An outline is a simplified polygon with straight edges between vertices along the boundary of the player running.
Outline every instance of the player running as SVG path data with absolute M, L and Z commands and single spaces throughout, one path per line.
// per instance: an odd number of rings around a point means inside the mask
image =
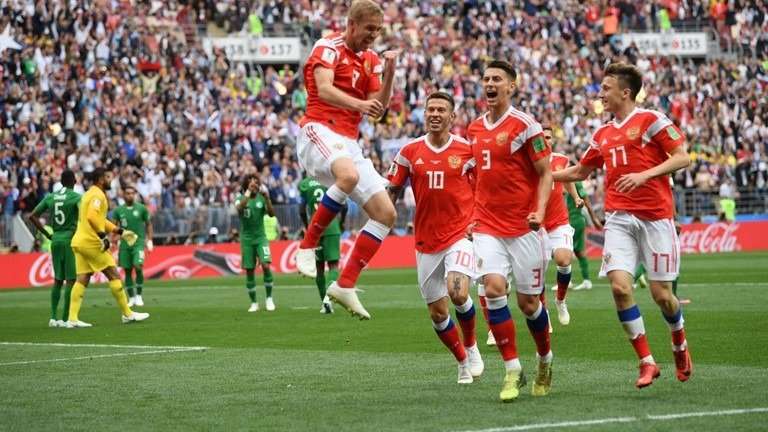
M 344 206 L 340 212 L 340 216 L 331 222 L 321 236 L 319 247 L 315 250 L 317 272 L 315 278 L 319 294 L 322 302 L 320 312 L 324 314 L 329 314 L 333 313 L 332 303 L 326 294 L 327 286 L 338 279 L 339 272 L 338 266 L 341 255 L 341 235 L 343 231 L 343 226 L 348 207 Z M 302 206 L 298 212 L 306 228 L 309 224 L 309 220 L 317 209 L 326 190 L 324 186 L 312 178 L 305 175 L 299 185 L 299 192 L 302 199 Z M 325 272 L 326 263 L 328 267 L 328 279 Z
M 125 270 L 125 286 L 129 300 L 128 306 L 144 306 L 142 295 L 144 279 L 143 268 L 145 257 L 144 247 L 151 252 L 154 248 L 152 239 L 153 231 L 149 212 L 143 204 L 136 201 L 136 189 L 132 186 L 123 187 L 125 204 L 120 206 L 113 210 L 113 216 L 117 221 L 119 227 L 136 233 L 137 237 L 136 242 L 130 246 L 126 240 L 121 239 L 119 244 L 118 265 Z M 135 290 L 133 275 L 134 269 L 136 277 Z
M 48 322 L 49 327 L 65 327 L 68 320 L 71 291 L 76 278 L 75 259 L 70 243 L 77 227 L 78 205 L 82 196 L 73 190 L 75 183 L 75 174 L 70 170 L 64 170 L 61 175 L 62 188 L 55 192 L 47 195 L 33 210 L 29 217 L 30 222 L 44 235 L 51 240 L 51 255 L 54 277 L 54 283 L 51 293 L 51 317 Z M 61 295 L 61 290 L 65 282 L 64 301 L 61 321 L 57 319 L 57 310 Z M 39 216 L 48 211 L 47 219 L 51 225 L 53 233 L 49 233 L 40 221 Z
M 302 167 L 311 176 L 328 188 L 311 220 L 296 256 L 296 264 L 300 273 L 310 277 L 316 277 L 315 250 L 322 234 L 350 197 L 363 208 L 370 218 L 361 231 L 337 282 L 331 283 L 327 290 L 327 296 L 361 319 L 370 319 L 370 315 L 360 302 L 356 294 L 355 285 L 361 271 L 373 257 L 394 223 L 397 214 L 384 188 L 386 182 L 376 171 L 370 159 L 365 158 L 357 141 L 359 124 L 363 114 L 376 118 L 381 116 L 389 103 L 392 89 L 397 51 L 383 52 L 384 64 L 370 47 L 381 32 L 384 13 L 377 3 L 370 0 L 353 0 L 348 13 L 348 24 L 344 33 L 335 33 L 317 41 L 304 67 L 304 77 L 308 94 L 306 115 L 301 122 L 302 128 L 297 141 L 297 153 Z
M 421 294 L 427 304 L 434 328 L 438 336 L 458 361 L 458 384 L 468 384 L 483 373 L 484 365 L 476 342 L 475 329 L 475 309 L 468 289 L 474 276 L 475 260 L 472 243 L 465 238 L 466 228 L 471 221 L 474 198 L 468 171 L 473 170 L 472 148 L 467 141 L 449 132 L 455 118 L 453 98 L 446 93 L 438 92 L 429 95 L 426 104 L 427 135 L 405 145 L 395 158 L 389 172 L 390 195 L 394 204 L 409 178 L 412 185 L 416 203 L 415 228 L 418 281 Z M 463 344 L 449 313 L 448 297 L 454 305 L 463 337 Z
M 640 373 L 635 385 L 640 389 L 651 384 L 661 374 L 649 348 L 642 316 L 633 296 L 632 288 L 633 274 L 638 263 L 643 263 L 648 270 L 652 297 L 659 306 L 671 330 L 677 380 L 687 381 L 692 373 L 692 364 L 685 336 L 683 315 L 678 299 L 672 294 L 671 283 L 679 274 L 680 246 L 673 219 L 674 205 L 668 175 L 689 165 L 690 160 L 685 149 L 685 136 L 663 113 L 636 107 L 635 99 L 642 86 L 642 75 L 634 66 L 622 63 L 615 63 L 606 67 L 599 96 L 606 110 L 614 115 L 614 119 L 594 132 L 590 146 L 578 164 L 555 174 L 556 181 L 573 181 L 586 179 L 593 170 L 606 166 L 606 214 L 604 251 L 600 276 L 608 276 L 620 320 L 640 361 Z
M 244 179 L 242 185 L 244 192 L 236 197 L 235 205 L 240 221 L 241 267 L 246 270 L 246 286 L 251 302 L 248 312 L 257 312 L 259 308 L 255 286 L 255 271 L 256 260 L 260 263 L 263 273 L 263 280 L 266 292 L 265 306 L 268 312 L 276 309 L 272 296 L 274 278 L 270 268 L 271 260 L 271 253 L 264 227 L 264 215 L 276 216 L 266 187 L 262 185 L 257 175 L 247 175 Z
M 487 305 L 490 327 L 505 364 L 506 373 L 500 397 L 505 403 L 516 399 L 525 382 L 515 340 L 515 328 L 507 303 L 507 274 L 513 273 L 515 281 L 518 306 L 526 317 L 528 326 L 537 346 L 538 370 L 532 389 L 532 395 L 541 396 L 548 394 L 551 388 L 552 358 L 548 328 L 549 318 L 540 301 L 548 258 L 544 235 L 542 230 L 547 202 L 553 186 L 549 160 L 551 152 L 543 138 L 541 126 L 533 118 L 510 105 L 510 97 L 515 89 L 516 72 L 508 62 L 495 60 L 487 65 L 482 78 L 483 89 L 490 111 L 469 125 L 468 134 L 471 138 L 476 167 L 477 180 L 472 231 L 474 247 L 477 258 L 478 275 L 482 276 Z
M 75 256 L 77 279 L 72 288 L 67 328 L 75 328 L 92 327 L 90 323 L 79 320 L 79 312 L 81 307 L 85 289 L 89 284 L 91 275 L 96 272 L 102 272 L 109 280 L 108 285 L 121 310 L 123 323 L 145 320 L 149 317 L 149 313 L 135 312 L 130 309 L 110 248 L 109 233 L 117 234 L 131 243 L 136 240 L 136 233 L 118 227 L 107 220 L 108 202 L 105 192 L 109 190 L 112 179 L 112 173 L 100 167 L 92 172 L 93 184 L 81 199 L 77 227 L 71 245 Z

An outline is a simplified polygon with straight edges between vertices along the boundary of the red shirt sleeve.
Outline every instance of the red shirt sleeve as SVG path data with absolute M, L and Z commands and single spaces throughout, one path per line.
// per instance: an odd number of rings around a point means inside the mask
M 551 150 L 544 140 L 543 133 L 540 133 L 528 139 L 524 145 L 526 151 L 530 159 L 535 162 L 545 157 L 549 158 L 551 154 Z
M 651 142 L 662 148 L 665 152 L 670 153 L 676 148 L 681 145 L 684 145 L 686 139 L 681 130 L 673 124 L 671 124 L 657 133 L 651 138 Z
M 335 69 L 335 68 L 339 61 L 339 53 L 335 48 L 318 44 L 313 50 L 306 63 L 313 69 L 317 66 L 321 66 L 330 69 Z
M 597 168 L 601 168 L 604 164 L 604 160 L 602 155 L 597 144 L 599 139 L 596 132 L 593 136 L 589 147 L 581 157 L 580 164 L 584 166 L 588 166 Z
M 396 156 L 393 161 L 387 174 L 387 178 L 391 185 L 396 186 L 403 186 L 406 182 L 410 175 L 410 161 L 403 150 L 408 151 L 404 147 Z

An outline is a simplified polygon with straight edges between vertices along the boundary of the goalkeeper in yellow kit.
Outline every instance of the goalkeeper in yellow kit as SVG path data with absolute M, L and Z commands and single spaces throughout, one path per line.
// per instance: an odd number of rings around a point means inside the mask
M 109 233 L 119 235 L 129 243 L 137 241 L 136 233 L 121 229 L 107 220 L 108 202 L 105 191 L 109 190 L 112 179 L 112 173 L 97 167 L 92 174 L 93 184 L 81 199 L 77 227 L 71 243 L 74 254 L 77 279 L 71 291 L 71 298 L 67 328 L 76 328 L 91 327 L 91 324 L 79 320 L 79 313 L 85 290 L 93 273 L 102 272 L 109 280 L 108 285 L 121 310 L 123 323 L 145 320 L 149 317 L 148 313 L 135 312 L 130 309 L 114 259 L 110 252 Z

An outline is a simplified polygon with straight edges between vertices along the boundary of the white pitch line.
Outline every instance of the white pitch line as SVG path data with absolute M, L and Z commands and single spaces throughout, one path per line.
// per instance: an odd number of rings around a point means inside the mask
M 105 358 L 127 356 L 133 356 L 153 354 L 172 353 L 199 351 L 204 350 L 204 347 L 192 347 L 185 349 L 172 349 L 136 352 L 120 353 L 97 355 L 93 355 L 77 357 L 49 359 L 0 363 L 0 366 L 25 365 L 39 363 L 46 363 L 79 360 L 87 360 L 99 358 Z
M 37 342 L 0 342 L 0 345 L 35 346 L 69 347 L 109 348 L 145 349 L 152 349 L 185 350 L 189 349 L 200 350 L 208 349 L 208 347 L 192 346 L 167 346 L 145 345 L 127 345 L 105 344 L 79 344 L 59 343 Z
M 659 415 L 647 415 L 646 417 L 651 420 L 668 420 L 684 418 L 713 416 L 734 415 L 757 413 L 763 413 L 768 412 L 768 408 L 750 408 L 748 409 L 739 409 L 716 411 L 695 412 L 675 414 Z
M 756 413 L 768 413 L 768 408 L 761 407 L 757 408 L 750 408 L 726 410 L 694 412 L 659 415 L 646 415 L 642 417 L 622 417 L 587 420 L 578 420 L 553 423 L 542 423 L 514 426 L 472 430 L 461 431 L 463 432 L 512 432 L 554 428 L 575 427 L 616 423 L 627 423 L 647 420 L 658 421 L 662 421 L 695 417 L 721 416 L 751 414 Z

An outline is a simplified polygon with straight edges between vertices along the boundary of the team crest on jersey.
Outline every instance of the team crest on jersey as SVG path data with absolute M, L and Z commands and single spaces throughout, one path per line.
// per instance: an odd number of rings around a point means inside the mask
M 612 257 L 610 253 L 605 253 L 603 256 L 603 264 L 605 265 L 609 265 Z
M 334 143 L 334 148 L 336 148 L 338 150 L 343 150 L 344 148 L 344 144 L 342 143 L 336 143 L 335 145 Z
M 477 258 L 476 262 L 478 270 L 479 269 L 481 269 L 483 264 L 483 262 L 482 258 Z
M 260 202 L 256 202 L 256 204 L 255 204 L 257 208 L 262 208 L 263 204 Z
M 367 60 L 365 60 L 363 66 L 366 75 L 370 75 L 371 73 L 371 66 L 369 61 Z
M 502 145 L 506 143 L 510 135 L 506 132 L 499 133 L 501 134 L 496 135 L 496 144 L 498 145 Z
M 627 130 L 626 135 L 626 136 L 629 140 L 633 140 L 637 139 L 640 135 L 640 128 L 638 127 L 632 127 Z
M 460 167 L 461 163 L 461 158 L 456 155 L 452 155 L 448 157 L 448 163 L 450 167 L 450 168 L 455 169 Z
M 133 216 L 136 217 L 140 216 L 139 215 L 139 214 L 138 210 L 134 210 L 133 212 Z

